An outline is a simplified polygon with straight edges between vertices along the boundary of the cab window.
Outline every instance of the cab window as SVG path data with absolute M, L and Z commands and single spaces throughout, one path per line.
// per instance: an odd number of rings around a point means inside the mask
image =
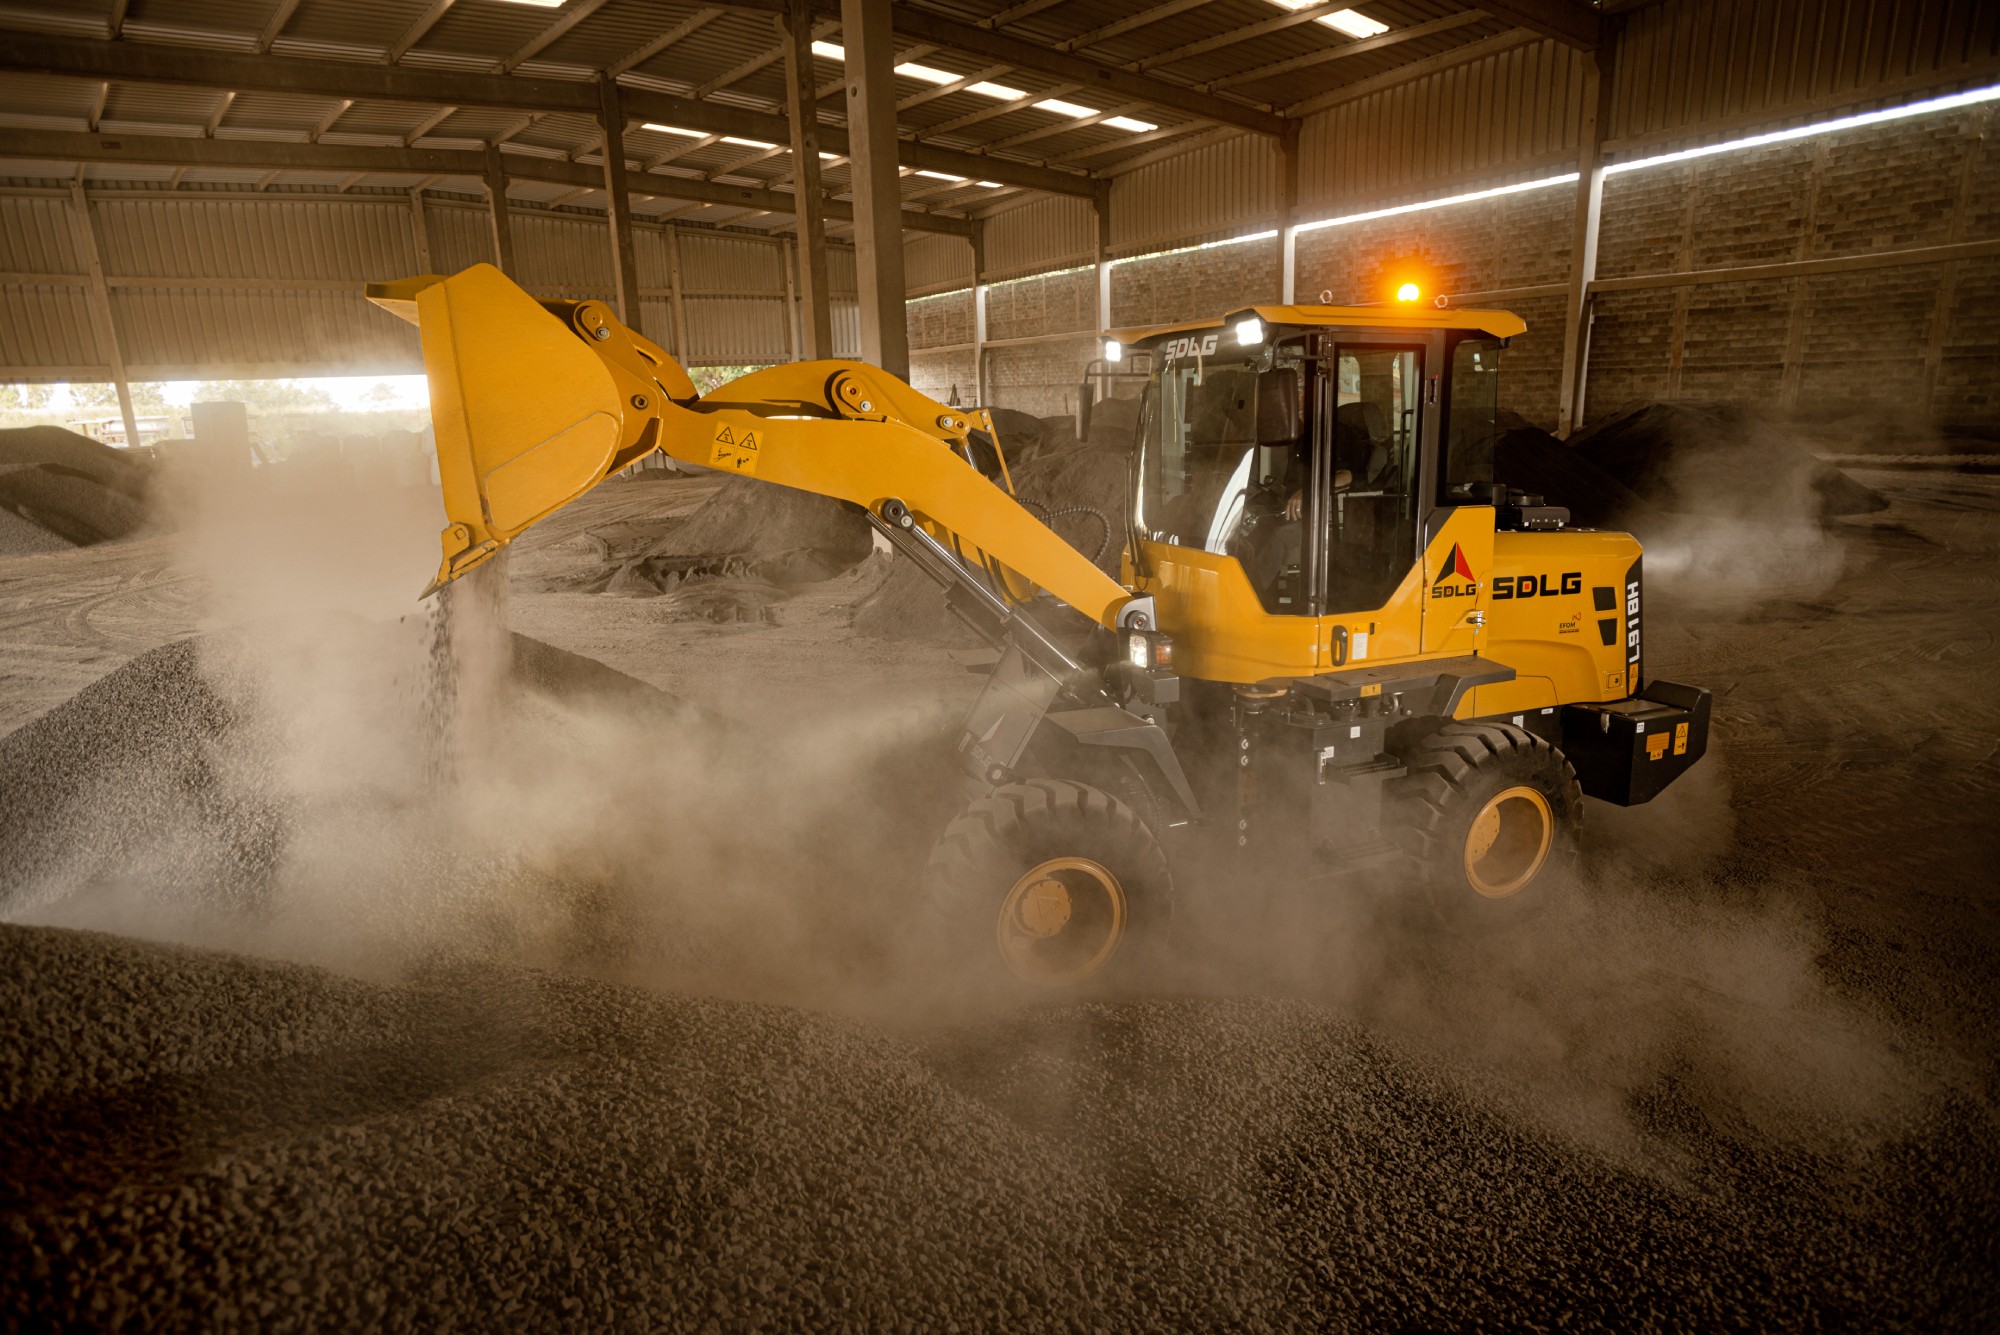
M 1499 347 L 1491 341 L 1468 339 L 1459 342 L 1453 351 L 1449 392 L 1443 424 L 1444 456 L 1440 477 L 1438 503 L 1447 506 L 1491 503 L 1491 485 L 1496 481 L 1495 450 L 1498 433 Z

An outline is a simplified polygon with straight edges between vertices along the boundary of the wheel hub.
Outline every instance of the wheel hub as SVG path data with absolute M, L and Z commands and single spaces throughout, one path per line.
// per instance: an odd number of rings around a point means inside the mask
M 1001 904 L 997 925 L 997 943 L 1003 959 L 1011 971 L 1027 981 L 1054 986 L 1078 982 L 1101 969 L 1118 949 L 1127 928 L 1128 902 L 1120 880 L 1102 864 L 1084 858 L 1054 858 L 1035 865 L 1018 879 Z
M 1533 786 L 1515 785 L 1493 795 L 1474 817 L 1466 834 L 1463 861 L 1466 878 L 1472 889 L 1483 897 L 1499 899 L 1511 896 L 1532 881 L 1547 859 L 1554 837 L 1553 815 L 1546 797 Z

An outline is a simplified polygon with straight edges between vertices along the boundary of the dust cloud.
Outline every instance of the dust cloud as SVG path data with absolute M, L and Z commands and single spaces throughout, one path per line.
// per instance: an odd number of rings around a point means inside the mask
M 4 908 L 11 922 L 78 927 L 322 966 L 383 985 L 418 980 L 420 1005 L 482 1013 L 480 1067 L 433 1104 L 465 1125 L 396 1139 L 411 1169 L 350 1168 L 369 1218 L 426 1220 L 463 1189 L 492 1259 L 549 1221 L 522 1218 L 518 1178 L 461 1157 L 489 1136 L 601 1194 L 546 1205 L 558 1234 L 618 1225 L 587 1261 L 544 1257 L 537 1282 L 581 1268 L 610 1292 L 643 1271 L 657 1312 L 771 1312 L 803 1291 L 833 1295 L 795 1321 L 979 1312 L 977 1324 L 1177 1326 L 1438 1326 L 1478 1311 L 1526 1321 L 1558 1290 L 1625 1326 L 1670 1307 L 1717 1325 L 1796 1325 L 1814 1302 L 1859 1302 L 1887 1245 L 1868 1169 L 1929 1114 L 1933 1089 L 1899 1033 L 1823 975 L 1821 926 L 1733 837 L 1728 742 L 1662 800 L 1636 813 L 1592 808 L 1587 854 L 1566 899 L 1509 933 L 1441 936 L 1405 884 L 1309 893 L 1264 868 L 1184 882 L 1180 957 L 1117 996 L 978 1009 L 939 1006 L 936 964 L 905 949 L 916 868 L 958 801 L 944 713 L 720 717 L 507 632 L 506 569 L 497 561 L 429 605 L 414 596 L 436 561 L 436 493 L 325 480 L 290 493 L 237 477 L 185 494 L 181 557 L 211 592 L 197 669 L 225 719 L 202 741 L 200 820 L 170 837 L 72 853 Z M 1725 535 L 1765 524 L 1751 509 L 1705 519 L 1704 548 L 1647 559 L 1655 577 L 1729 581 L 1753 604 L 1765 588 Z M 939 1243 L 953 1282 L 867 1268 Z M 855 1298 L 818 1258 L 866 1219 L 847 1273 L 876 1276 Z M 517 1081 L 486 1105 L 466 1090 L 518 1065 Z M 317 1185 L 312 1145 L 272 1173 Z M 439 1070 L 453 1071 L 457 1031 L 427 1038 Z M 1807 580 L 1841 569 L 1802 536 Z M 743 1013 L 695 997 L 837 1013 Z M 640 985 L 650 1001 L 591 991 L 586 981 Z M 241 1261 L 283 1283 L 265 1247 Z M 634 1128 L 683 1140 L 633 1150 Z M 1830 1224 L 1802 1239 L 1787 1211 Z

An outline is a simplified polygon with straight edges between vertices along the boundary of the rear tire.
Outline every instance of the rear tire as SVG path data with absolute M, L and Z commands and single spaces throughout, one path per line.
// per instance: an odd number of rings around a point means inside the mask
M 1097 788 L 1069 780 L 1037 778 L 998 787 L 951 822 L 932 851 L 925 875 L 934 949 L 948 967 L 1010 989 L 1054 990 L 1127 981 L 1158 953 L 1165 940 L 1172 912 L 1172 883 L 1166 857 L 1152 831 L 1129 806 Z
M 1396 785 L 1396 812 L 1417 874 L 1436 914 L 1454 930 L 1479 930 L 1514 922 L 1542 910 L 1572 882 L 1581 817 L 1581 793 L 1572 767 L 1555 747 L 1526 730 L 1506 724 L 1449 722 L 1411 741 L 1401 755 L 1408 772 Z

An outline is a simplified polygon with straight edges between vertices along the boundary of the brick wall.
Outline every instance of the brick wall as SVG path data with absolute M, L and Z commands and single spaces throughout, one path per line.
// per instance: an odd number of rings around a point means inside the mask
M 1121 328 L 1167 324 L 1218 316 L 1246 305 L 1278 301 L 1281 293 L 1280 258 L 1276 238 L 1218 245 L 1155 257 L 1138 258 L 1117 263 L 1112 270 L 1111 293 L 1112 325 Z
M 1644 400 L 1674 397 L 1778 404 L 1828 416 L 1867 407 L 1945 422 L 2000 423 L 2000 258 L 1942 264 L 1610 293 L 1598 298 L 1592 334 L 1586 418 L 1592 421 Z M 1606 180 L 1598 272 L 1606 278 L 1771 263 L 2000 238 L 2000 110 L 1988 105 L 1613 175 Z M 1564 184 L 1433 210 L 1305 232 L 1298 237 L 1297 295 L 1309 303 L 1328 290 L 1336 302 L 1382 300 L 1405 272 L 1420 272 L 1429 291 L 1465 293 L 1557 284 L 1567 279 L 1575 186 Z M 1255 241 L 1119 262 L 1112 271 L 1112 323 L 1124 327 L 1199 318 L 1278 295 L 1276 242 Z M 1504 406 L 1547 427 L 1555 422 L 1562 342 L 1562 297 L 1506 300 L 1529 326 L 1505 356 Z M 988 353 L 993 400 L 1044 415 L 1068 411 L 1092 341 L 1079 340 L 997 348 Z M 1087 271 L 990 287 L 988 336 L 994 340 L 1093 327 L 1094 277 Z M 912 344 L 970 341 L 968 295 L 961 334 L 946 314 L 912 308 Z

